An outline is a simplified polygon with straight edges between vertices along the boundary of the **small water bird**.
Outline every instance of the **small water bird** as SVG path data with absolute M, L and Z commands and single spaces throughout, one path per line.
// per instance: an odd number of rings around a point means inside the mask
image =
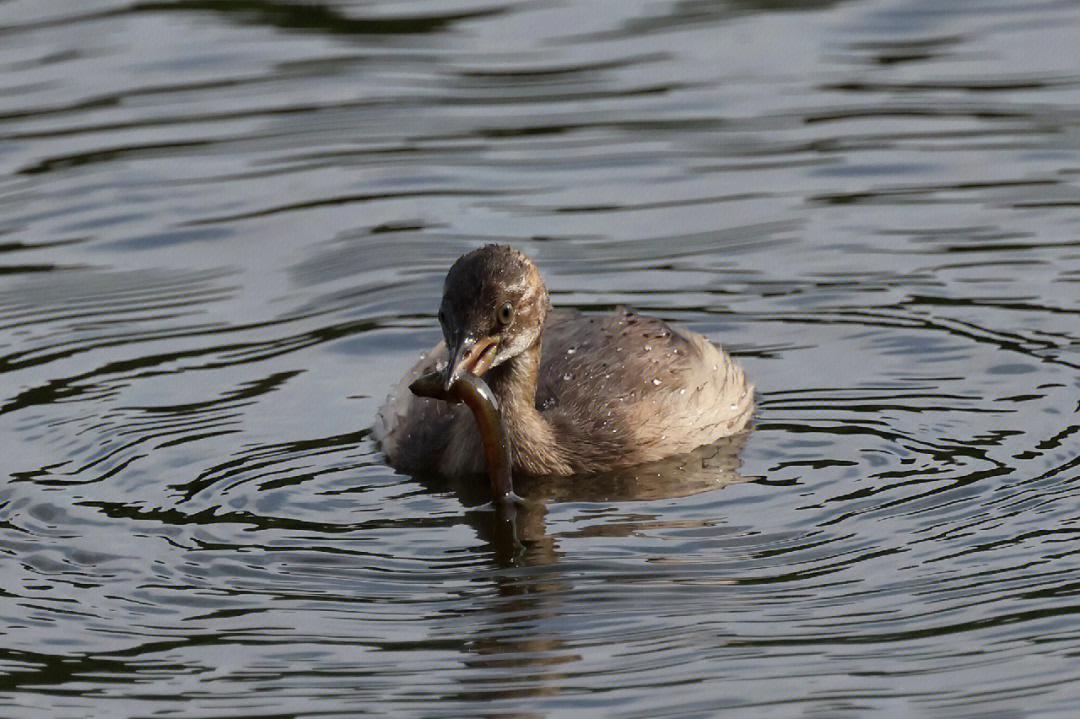
M 374 431 L 391 465 L 408 473 L 454 476 L 484 472 L 486 466 L 497 497 L 509 491 L 509 474 L 538 476 L 597 473 L 687 452 L 743 430 L 753 411 L 753 388 L 732 358 L 702 335 L 620 307 L 605 315 L 551 309 L 548 291 L 536 265 L 522 253 L 506 245 L 487 245 L 459 257 L 446 276 L 438 319 L 445 338 L 409 370 L 378 411 Z M 489 466 L 492 461 L 509 462 L 511 470 Z M 509 446 L 500 456 L 499 441 Z

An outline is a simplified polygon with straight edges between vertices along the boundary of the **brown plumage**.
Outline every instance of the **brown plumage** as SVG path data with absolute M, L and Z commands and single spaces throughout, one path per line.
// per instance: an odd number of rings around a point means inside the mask
M 481 442 L 473 416 L 464 406 L 414 396 L 407 387 L 415 378 L 438 369 L 443 373 L 447 388 L 464 371 L 478 371 L 498 399 L 509 440 L 514 474 L 559 475 L 600 472 L 684 453 L 742 430 L 753 411 L 753 388 L 730 356 L 699 334 L 620 308 L 605 316 L 551 310 L 547 290 L 536 266 L 523 254 L 507 246 L 489 245 L 460 257 L 447 274 L 439 317 L 445 339 L 410 369 L 379 410 L 374 430 L 392 466 L 407 472 L 453 476 L 484 471 Z

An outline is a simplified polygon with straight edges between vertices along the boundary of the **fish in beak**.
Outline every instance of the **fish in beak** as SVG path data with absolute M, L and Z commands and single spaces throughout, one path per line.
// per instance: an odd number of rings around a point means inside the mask
M 520 499 L 513 491 L 510 446 L 506 429 L 500 412 L 498 400 L 483 379 L 470 372 L 463 372 L 448 391 L 443 386 L 443 373 L 431 372 L 416 379 L 409 387 L 416 396 L 429 397 L 452 403 L 464 402 L 473 413 L 480 435 L 485 457 L 485 464 L 496 505 L 502 507 L 511 506 Z
M 443 373 L 442 378 L 445 392 L 449 392 L 454 383 L 465 373 L 470 373 L 478 377 L 482 376 L 490 367 L 497 353 L 498 341 L 497 337 L 491 336 L 482 338 L 478 340 L 467 335 L 450 351 L 450 358 Z

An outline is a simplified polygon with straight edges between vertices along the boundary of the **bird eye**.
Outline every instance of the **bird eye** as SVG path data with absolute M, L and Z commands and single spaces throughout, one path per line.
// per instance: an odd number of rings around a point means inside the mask
M 497 316 L 500 323 L 505 326 L 510 324 L 514 318 L 514 308 L 512 303 L 506 302 L 499 308 Z

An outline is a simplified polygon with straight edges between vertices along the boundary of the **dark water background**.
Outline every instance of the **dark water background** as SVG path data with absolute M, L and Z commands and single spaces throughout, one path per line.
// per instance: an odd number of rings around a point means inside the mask
M 1080 3 L 1066 0 L 868 0 L 307 2 L 276 0 L 87 1 L 0 0 L 0 717 L 298 716 L 489 717 L 763 717 L 1066 717 L 1080 702 Z M 409 362 L 439 337 L 433 318 L 446 266 L 463 251 L 493 240 L 513 242 L 538 260 L 558 305 L 603 309 L 621 302 L 704 332 L 738 356 L 759 388 L 758 424 L 742 448 L 588 483 L 532 483 L 513 538 L 471 487 L 411 479 L 388 470 L 369 434 L 376 406 Z

